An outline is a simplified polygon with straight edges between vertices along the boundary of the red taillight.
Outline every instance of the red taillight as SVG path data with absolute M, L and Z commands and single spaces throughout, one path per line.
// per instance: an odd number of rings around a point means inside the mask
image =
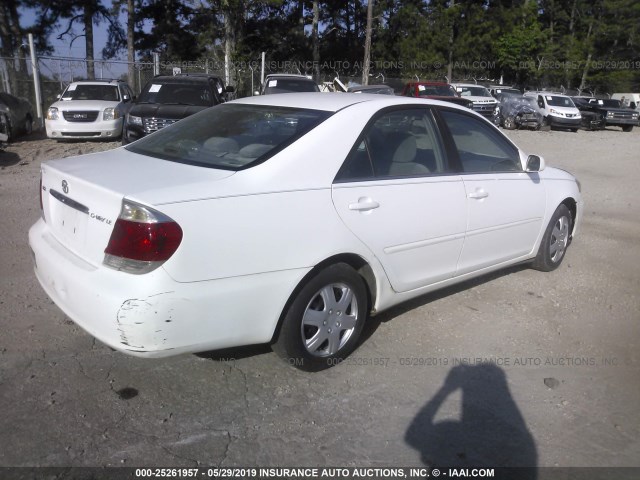
M 172 256 L 180 245 L 183 235 L 182 230 L 178 224 L 170 218 L 154 209 L 125 200 L 120 214 L 115 224 L 108 244 L 105 250 L 104 264 L 112 268 L 130 273 L 141 274 L 147 273 L 157 268 Z
M 122 219 L 118 219 L 116 223 L 108 245 L 105 251 L 106 254 L 129 259 L 148 262 L 163 262 L 169 259 L 177 249 L 182 239 L 182 230 L 176 222 L 158 223 L 141 223 Z

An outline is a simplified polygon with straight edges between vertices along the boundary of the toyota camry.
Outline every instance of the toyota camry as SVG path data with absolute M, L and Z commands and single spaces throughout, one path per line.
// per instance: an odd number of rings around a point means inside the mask
M 570 173 L 546 166 L 543 157 L 525 154 L 490 122 L 468 109 L 440 101 L 373 95 L 299 93 L 251 97 L 212 107 L 129 145 L 111 151 L 45 162 L 41 170 L 41 218 L 28 232 L 38 281 L 63 312 L 91 335 L 115 349 L 137 356 L 156 357 L 270 342 L 276 352 L 307 371 L 329 367 L 354 350 L 367 318 L 408 299 L 517 263 L 527 263 L 541 271 L 557 269 L 578 229 L 583 207 L 579 183 Z

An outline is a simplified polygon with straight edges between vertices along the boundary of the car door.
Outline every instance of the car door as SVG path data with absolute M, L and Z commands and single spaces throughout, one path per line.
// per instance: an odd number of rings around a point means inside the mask
M 466 202 L 464 186 L 461 177 L 450 168 L 440 135 L 431 110 L 422 107 L 386 110 L 382 112 L 370 122 L 353 148 L 337 176 L 332 189 L 334 206 L 345 224 L 375 255 L 382 265 L 394 290 L 398 292 L 407 291 L 450 278 L 455 274 L 457 260 L 462 247 L 466 223 Z
M 492 125 L 480 118 L 463 112 L 442 109 L 440 113 L 448 131 L 458 157 L 467 200 L 468 217 L 464 244 L 458 264 L 457 276 L 524 256 L 531 252 L 541 230 L 545 211 L 546 197 L 544 187 L 537 172 L 524 172 L 519 150 Z

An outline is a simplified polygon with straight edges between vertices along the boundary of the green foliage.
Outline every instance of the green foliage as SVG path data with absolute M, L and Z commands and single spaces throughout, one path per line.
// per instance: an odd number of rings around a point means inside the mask
M 372 36 L 372 75 L 382 77 L 436 79 L 498 81 L 531 87 L 568 88 L 610 92 L 617 89 L 640 92 L 640 2 L 635 0 L 374 0 L 374 16 Z M 291 72 L 312 73 L 304 64 L 313 60 L 314 43 L 311 33 L 314 0 L 135 0 L 136 25 L 135 42 L 138 58 L 147 58 L 152 51 L 160 51 L 163 59 L 184 61 L 206 57 L 223 63 L 226 54 L 234 63 L 233 71 L 240 74 L 243 67 L 258 61 L 263 50 L 274 68 Z M 361 75 L 365 33 L 367 0 L 318 0 L 320 9 L 318 48 L 323 73 L 327 77 Z M 9 14 L 11 8 L 27 7 L 36 11 L 37 20 L 33 28 L 40 38 L 40 49 L 45 48 L 47 35 L 62 31 L 88 7 L 93 12 L 94 21 L 108 22 L 109 42 L 102 56 L 110 57 L 120 54 L 127 43 L 122 28 L 116 20 L 126 4 L 126 0 L 112 0 L 113 9 L 108 10 L 102 0 L 54 0 L 45 4 L 34 0 L 6 0 L 2 6 Z M 3 51 L 15 50 L 15 42 L 7 34 Z M 284 66 L 293 61 L 291 69 Z

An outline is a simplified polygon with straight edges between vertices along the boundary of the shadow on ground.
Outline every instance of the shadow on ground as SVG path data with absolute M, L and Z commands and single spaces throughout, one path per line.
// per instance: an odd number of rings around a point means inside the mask
M 3 150 L 0 147 L 0 167 L 5 167 L 12 166 L 18 164 L 21 160 L 20 156 L 16 153 Z
M 413 448 L 420 452 L 422 461 L 426 466 L 434 468 L 487 468 L 510 467 L 535 467 L 537 463 L 537 452 L 534 440 L 521 414 L 510 393 L 503 370 L 493 364 L 482 364 L 475 366 L 460 365 L 451 369 L 443 385 L 434 396 L 425 404 L 412 421 L 405 435 L 405 441 Z M 460 420 L 435 421 L 436 414 L 447 398 L 457 390 L 461 390 L 462 400 Z M 517 477 L 522 480 L 536 480 L 536 472 L 533 468 L 518 470 Z

